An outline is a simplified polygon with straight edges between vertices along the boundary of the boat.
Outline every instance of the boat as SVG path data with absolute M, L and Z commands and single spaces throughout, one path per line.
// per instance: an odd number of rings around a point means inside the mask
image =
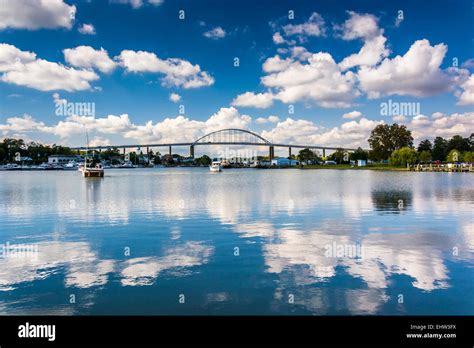
M 84 165 L 79 169 L 82 173 L 83 177 L 100 177 L 100 178 L 104 177 L 104 169 L 102 163 L 94 158 L 94 150 L 91 158 L 88 157 L 89 147 L 88 134 L 86 128 L 87 148 L 87 150 L 86 155 L 84 159 Z
M 72 160 L 70 161 L 62 167 L 66 170 L 76 170 L 78 167 L 78 163 L 74 160 Z
M 86 160 L 83 167 L 82 166 L 82 171 L 83 177 L 104 177 L 104 169 L 101 163 L 96 161 L 93 158 L 89 163 L 86 158 Z
M 218 161 L 213 161 L 211 165 L 209 167 L 210 171 L 213 172 L 221 172 L 222 170 L 221 163 Z

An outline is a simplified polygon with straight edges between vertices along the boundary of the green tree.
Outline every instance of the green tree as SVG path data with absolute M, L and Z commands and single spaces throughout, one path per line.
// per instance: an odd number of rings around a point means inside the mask
M 421 151 L 421 153 L 419 153 L 419 160 L 425 162 L 426 162 L 430 161 L 432 156 L 431 157 L 431 152 L 424 150 L 426 151 Z
M 432 158 L 433 160 L 444 161 L 446 157 L 448 150 L 448 144 L 446 140 L 444 138 L 440 137 L 436 137 L 434 141 L 434 143 L 432 153 Z
M 426 139 L 422 141 L 421 141 L 419 145 L 418 146 L 417 150 L 420 154 L 421 153 L 424 151 L 426 151 L 430 153 L 432 152 L 432 144 L 430 140 Z
M 376 160 L 383 160 L 388 159 L 393 151 L 405 147 L 413 147 L 413 138 L 410 131 L 404 126 L 395 123 L 391 125 L 384 124 L 378 125 L 372 130 L 369 140 L 368 141 L 372 150 L 370 156 Z
M 449 162 L 458 162 L 462 160 L 460 151 L 459 151 L 456 149 L 452 149 L 447 156 L 446 161 Z
M 329 156 L 328 157 L 329 160 L 332 160 L 339 164 L 346 163 L 350 162 L 349 161 L 350 156 L 349 156 L 348 152 L 344 151 L 343 149 L 339 148 Z
M 316 161 L 321 160 L 321 159 L 317 153 L 307 148 L 304 149 L 299 151 L 299 153 L 297 157 L 299 161 L 305 162 L 310 161 Z
M 470 139 L 468 138 L 463 138 L 463 137 L 459 135 L 455 135 L 448 141 L 447 150 L 450 151 L 454 149 L 460 151 L 458 152 L 470 151 L 471 147 Z
M 206 166 L 211 164 L 212 162 L 211 158 L 209 156 L 205 155 L 203 155 L 203 156 L 196 159 L 195 158 L 195 163 L 201 166 Z
M 390 163 L 395 166 L 405 166 L 408 164 L 406 163 L 412 164 L 416 163 L 417 159 L 417 154 L 416 150 L 408 147 L 403 147 L 403 148 L 395 150 L 391 155 L 390 159 Z
M 368 152 L 359 147 L 355 151 L 350 154 L 350 159 L 354 161 L 361 160 L 367 160 L 369 156 Z
M 474 152 L 472 151 L 467 151 L 462 154 L 462 161 L 465 162 L 474 162 Z

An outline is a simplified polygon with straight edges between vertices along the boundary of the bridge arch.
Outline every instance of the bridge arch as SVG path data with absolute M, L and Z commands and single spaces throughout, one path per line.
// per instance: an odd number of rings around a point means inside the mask
M 200 144 L 226 143 L 228 144 L 235 143 L 236 145 L 244 143 L 245 144 L 253 143 L 256 145 L 272 145 L 272 143 L 266 139 L 259 135 L 251 131 L 243 129 L 233 128 L 228 128 L 211 132 L 201 137 L 194 141 L 191 145 L 192 146 Z M 242 136 L 247 137 L 246 141 L 242 140 Z

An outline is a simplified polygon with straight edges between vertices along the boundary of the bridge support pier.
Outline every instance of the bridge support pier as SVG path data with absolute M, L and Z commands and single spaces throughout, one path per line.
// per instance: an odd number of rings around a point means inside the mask
M 323 159 L 327 158 L 326 157 L 326 153 L 324 148 L 322 149 L 323 153 Z
M 291 159 L 292 153 L 292 149 L 293 148 L 289 147 L 289 156 L 288 154 L 289 158 L 290 159 Z
M 172 156 L 172 146 L 169 146 L 169 155 Z
M 150 159 L 149 148 L 147 145 L 146 149 L 147 157 L 147 162 L 148 166 L 150 163 Z
M 194 158 L 194 145 L 191 145 L 190 148 L 190 157 Z
M 269 160 L 271 161 L 274 157 L 274 148 L 275 147 L 271 146 L 269 148 Z

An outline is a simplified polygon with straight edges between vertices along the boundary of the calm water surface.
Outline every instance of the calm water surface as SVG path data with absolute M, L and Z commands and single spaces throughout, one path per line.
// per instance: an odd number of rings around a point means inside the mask
M 237 169 L 211 174 L 207 168 L 159 168 L 154 169 L 108 170 L 104 179 L 83 179 L 78 172 L 0 172 L 0 242 L 4 252 L 0 260 L 0 314 L 279 314 L 337 315 L 346 314 L 474 314 L 474 187 L 472 174 L 318 170 L 265 170 Z M 37 246 L 37 252 L 26 255 L 5 254 L 6 243 Z

